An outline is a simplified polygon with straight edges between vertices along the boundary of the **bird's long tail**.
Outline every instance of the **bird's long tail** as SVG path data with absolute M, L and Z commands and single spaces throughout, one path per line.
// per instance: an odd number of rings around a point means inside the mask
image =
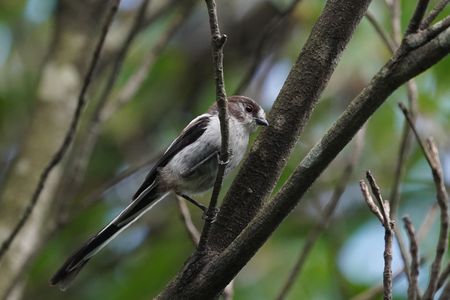
M 127 227 L 135 221 L 161 199 L 166 194 L 158 190 L 158 185 L 154 183 L 146 189 L 112 221 L 104 228 L 94 236 L 87 241 L 84 245 L 71 255 L 61 267 L 53 276 L 50 280 L 50 285 L 58 285 L 61 290 L 65 290 L 71 284 L 73 280 L 86 263 L 98 252 Z

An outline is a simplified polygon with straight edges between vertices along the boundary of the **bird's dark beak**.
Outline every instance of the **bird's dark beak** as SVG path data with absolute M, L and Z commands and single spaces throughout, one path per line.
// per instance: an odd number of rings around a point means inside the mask
M 269 124 L 267 120 L 263 118 L 255 118 L 255 120 L 258 125 L 265 126 L 269 126 Z

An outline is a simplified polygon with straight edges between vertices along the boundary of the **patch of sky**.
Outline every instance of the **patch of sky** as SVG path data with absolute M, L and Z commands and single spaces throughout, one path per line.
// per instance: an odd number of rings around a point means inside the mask
M 24 11 L 24 15 L 27 21 L 37 24 L 41 23 L 48 20 L 52 14 L 56 6 L 56 0 L 28 0 Z

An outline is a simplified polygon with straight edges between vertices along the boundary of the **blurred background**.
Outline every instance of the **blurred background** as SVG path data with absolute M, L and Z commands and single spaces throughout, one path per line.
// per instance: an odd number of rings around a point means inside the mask
M 96 256 L 80 274 L 73 287 L 63 294 L 48 285 L 48 279 L 71 252 L 112 218 L 127 204 L 153 162 L 192 118 L 208 109 L 215 99 L 208 19 L 204 1 L 173 1 L 151 0 L 147 5 L 140 0 L 122 0 L 89 91 L 88 103 L 73 145 L 56 172 L 50 177 L 52 190 L 43 196 L 51 204 L 36 212 L 35 218 L 40 218 L 39 227 L 17 247 L 31 247 L 18 272 L 11 278 L 6 265 L 0 266 L 1 295 L 13 299 L 146 299 L 154 297 L 176 273 L 193 249 L 173 196 L 169 196 Z M 0 4 L 0 194 L 4 207 L 18 206 L 1 224 L 16 222 L 29 198 L 20 198 L 35 187 L 35 181 L 61 141 L 74 110 L 77 96 L 107 9 L 106 1 L 90 0 L 2 0 Z M 291 214 L 235 280 L 234 299 L 274 299 L 282 287 L 311 229 L 322 219 L 323 211 L 351 161 L 355 168 L 327 228 L 316 243 L 286 299 L 350 299 L 382 283 L 384 230 L 363 202 L 358 183 L 367 169 L 371 169 L 387 199 L 393 189 L 404 118 L 397 106 L 398 102 L 408 103 L 406 90 L 403 86 L 379 109 L 364 128 L 359 147 L 353 142 L 331 165 Z M 225 48 L 225 78 L 227 95 L 239 93 L 256 99 L 268 112 L 326 1 L 258 0 L 217 1 L 221 31 L 229 36 Z M 362 19 L 295 150 L 277 187 L 281 186 L 308 150 L 316 143 L 349 103 L 390 57 L 390 53 L 366 18 Z M 417 126 L 424 137 L 432 135 L 438 144 L 445 175 L 450 174 L 450 61 L 448 57 L 418 77 Z M 420 227 L 429 209 L 435 202 L 435 192 L 429 167 L 412 139 L 405 161 L 405 172 L 401 182 L 399 216 L 410 215 L 416 228 Z M 421 242 L 421 256 L 428 260 L 421 268 L 420 287 L 426 288 L 429 264 L 434 254 L 439 224 L 435 218 Z M 369 9 L 387 33 L 391 32 L 390 11 L 383 1 L 374 1 Z M 402 22 L 404 29 L 414 8 L 414 1 L 402 1 Z M 395 299 L 406 299 L 406 280 L 401 276 L 395 283 Z M 201 229 L 202 221 L 199 210 L 189 205 L 194 223 Z M 398 250 L 394 249 L 393 273 L 403 267 Z M 210 194 L 205 194 L 197 199 L 207 204 Z M 233 175 L 226 179 L 225 188 L 230 185 Z M 0 227 L 1 237 L 6 236 L 5 230 Z

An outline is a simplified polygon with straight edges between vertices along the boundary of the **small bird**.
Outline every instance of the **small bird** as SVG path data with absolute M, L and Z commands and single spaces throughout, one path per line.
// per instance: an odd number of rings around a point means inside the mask
M 185 127 L 181 133 L 171 144 L 162 156 L 151 169 L 142 184 L 134 195 L 131 203 L 115 218 L 108 225 L 87 241 L 84 245 L 71 255 L 50 280 L 50 285 L 58 285 L 61 290 L 65 290 L 70 284 L 85 264 L 108 243 L 170 192 L 177 194 L 203 208 L 205 213 L 205 207 L 193 200 L 190 195 L 201 193 L 211 188 L 214 183 L 219 162 L 219 155 L 221 144 L 221 136 L 217 105 L 213 104 L 206 113 L 195 118 Z M 245 155 L 250 133 L 256 131 L 257 125 L 268 126 L 264 111 L 253 99 L 243 96 L 232 96 L 227 98 L 229 115 L 229 147 L 231 155 L 225 170 L 225 175 L 236 167 Z

